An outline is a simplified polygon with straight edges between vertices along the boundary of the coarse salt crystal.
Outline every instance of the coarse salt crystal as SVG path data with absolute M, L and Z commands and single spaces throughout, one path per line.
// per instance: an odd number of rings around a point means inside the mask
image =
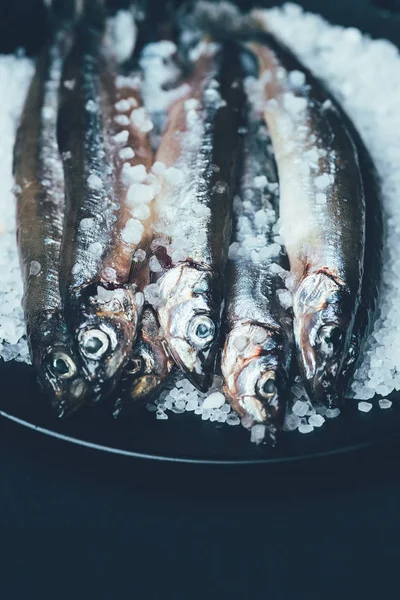
M 87 111 L 92 113 L 96 112 L 97 109 L 97 105 L 95 101 L 91 99 L 86 102 L 85 107 Z
M 127 143 L 129 138 L 129 134 L 128 130 L 122 130 L 117 134 L 113 136 L 113 139 L 116 144 L 120 145 L 125 144 Z
M 362 401 L 358 403 L 358 410 L 365 413 L 369 412 L 372 408 L 373 407 L 372 403 Z
M 256 424 L 251 427 L 250 436 L 250 440 L 252 443 L 259 444 L 263 441 L 265 437 L 266 429 L 265 425 L 260 424 Z
M 133 149 L 129 147 L 126 147 L 119 150 L 118 155 L 120 159 L 124 160 L 128 160 L 134 158 L 135 154 L 135 153 Z
M 138 220 L 133 218 L 128 220 L 123 230 L 121 235 L 123 240 L 128 243 L 135 244 L 139 243 L 142 237 L 144 229 L 143 224 Z
M 313 414 L 315 415 L 310 416 L 308 420 L 309 424 L 313 426 L 314 427 L 321 427 L 325 421 L 324 417 L 323 416 L 318 414 Z
M 154 188 L 150 185 L 139 183 L 133 183 L 129 188 L 127 193 L 126 204 L 132 208 L 136 205 L 150 202 L 154 197 Z
M 157 273 L 162 271 L 162 268 L 156 256 L 152 256 L 149 261 L 149 267 L 151 271 Z
M 302 72 L 298 70 L 294 70 L 290 72 L 289 71 L 288 78 L 289 82 L 292 87 L 296 89 L 299 89 L 304 86 L 306 79 L 305 74 Z
M 203 407 L 203 409 L 216 409 L 222 407 L 225 403 L 225 399 L 224 395 L 220 392 L 215 392 L 211 394 L 204 400 Z
M 314 430 L 314 428 L 312 424 L 302 423 L 298 426 L 298 429 L 299 433 L 305 434 L 310 433 Z
M 164 176 L 167 182 L 172 185 L 178 185 L 183 181 L 184 177 L 184 175 L 182 171 L 177 168 L 173 167 L 168 167 L 164 172 Z
M 128 116 L 126 115 L 116 115 L 114 118 L 114 122 L 123 127 L 125 127 L 129 126 L 130 122 L 130 120 Z
M 294 414 L 299 417 L 303 417 L 307 414 L 308 408 L 308 403 L 300 400 L 297 400 L 294 404 L 292 410 L 293 414 Z
M 103 183 L 100 177 L 95 174 L 91 174 L 87 179 L 87 183 L 90 189 L 95 190 L 99 190 L 103 188 Z
M 145 133 L 150 132 L 153 128 L 153 124 L 151 120 L 147 114 L 145 109 L 143 107 L 137 108 L 133 110 L 130 116 L 131 121 L 134 126 L 142 132 Z
M 340 414 L 340 410 L 339 408 L 336 408 L 332 409 L 327 409 L 326 412 L 326 418 L 332 419 L 333 418 L 337 418 Z
M 135 295 L 135 300 L 136 304 L 138 307 L 142 307 L 144 303 L 144 294 L 141 292 L 137 292 Z
M 89 253 L 90 253 L 95 256 L 99 256 L 101 255 L 103 251 L 103 247 L 101 243 L 99 242 L 91 242 L 93 243 L 89 244 L 88 249 Z
M 141 220 L 145 220 L 149 218 L 151 212 L 149 206 L 146 204 L 141 204 L 139 205 L 135 205 L 132 210 L 131 213 L 134 218 Z
M 387 409 L 391 408 L 393 402 L 387 399 L 380 399 L 379 401 L 379 405 L 381 409 Z

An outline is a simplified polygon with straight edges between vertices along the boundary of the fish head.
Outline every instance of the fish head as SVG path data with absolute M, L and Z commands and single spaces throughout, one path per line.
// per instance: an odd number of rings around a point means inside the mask
M 294 296 L 294 331 L 299 354 L 300 366 L 303 373 L 306 386 L 311 396 L 331 407 L 338 403 L 338 380 L 341 374 L 341 369 L 350 338 L 354 313 L 350 295 L 344 285 L 323 273 L 316 273 L 305 278 Z
M 161 328 L 171 354 L 175 362 L 193 384 L 202 391 L 206 391 L 212 383 L 215 359 L 218 348 L 218 341 L 221 301 L 218 293 L 216 293 L 215 277 L 209 272 L 184 263 L 178 265 L 166 272 L 159 282 L 160 298 L 158 313 Z
M 75 329 L 77 349 L 86 377 L 91 383 L 94 401 L 101 399 L 111 391 L 117 382 L 118 376 L 129 356 L 136 335 L 139 311 L 134 292 L 129 289 L 121 288 L 114 290 L 106 290 L 97 286 L 97 294 L 87 294 L 80 307 L 77 324 Z
M 225 383 L 225 389 L 231 399 L 231 403 L 236 411 L 243 417 L 252 417 L 253 421 L 267 424 L 273 427 L 281 425 L 284 417 L 285 395 L 287 387 L 287 371 L 290 358 L 290 351 L 286 348 L 281 334 L 274 330 L 261 324 L 248 322 L 238 323 L 228 333 L 225 343 L 222 356 L 222 371 Z M 285 360 L 285 355 L 289 357 Z
M 31 330 L 36 332 L 32 334 L 28 323 L 28 336 L 32 353 L 32 362 L 37 372 L 39 384 L 50 399 L 51 403 L 59 419 L 76 411 L 85 401 L 89 390 L 81 369 L 79 360 L 74 351 L 64 324 L 60 314 L 52 313 L 44 314 L 40 315 L 41 320 Z
M 173 368 L 174 362 L 169 353 L 167 346 L 160 333 L 160 327 L 155 312 L 149 307 L 145 308 L 141 321 L 141 330 L 136 344 L 131 357 L 125 369 L 125 380 L 124 385 L 128 398 L 132 400 L 135 404 L 139 404 L 154 394 L 165 381 Z

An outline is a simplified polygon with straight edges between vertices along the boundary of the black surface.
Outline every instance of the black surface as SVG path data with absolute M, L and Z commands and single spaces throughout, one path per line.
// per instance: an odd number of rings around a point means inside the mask
M 172 599 L 309 599 L 313 600 L 389 598 L 398 596 L 400 476 L 398 442 L 345 456 L 268 468 L 230 468 L 155 464 L 107 455 L 55 441 L 0 418 L 0 598 L 6 600 L 38 598 Z M 364 0 L 308 1 L 302 3 L 337 23 L 357 26 L 377 37 L 384 36 L 396 41 L 400 32 L 398 12 L 375 11 L 374 3 Z M 0 46 L 3 51 L 29 40 L 28 48 L 36 48 L 42 28 L 28 8 L 38 3 L 20 0 L 4 2 L 0 6 Z M 19 33 L 11 30 L 18 12 L 22 7 L 25 13 Z M 396 8 L 397 1 L 382 0 L 381 6 Z
M 349 452 L 368 446 L 375 445 L 400 435 L 400 402 L 396 399 L 391 409 L 381 410 L 378 405 L 378 399 L 373 400 L 373 409 L 367 414 L 360 412 L 356 401 L 348 401 L 338 418 L 328 419 L 322 428 L 315 428 L 311 434 L 302 434 L 298 432 L 282 433 L 275 447 L 267 444 L 256 445 L 249 442 L 249 432 L 240 426 L 229 426 L 203 420 L 193 413 L 177 414 L 168 411 L 168 420 L 157 420 L 154 413 L 143 408 L 130 418 L 114 420 L 112 414 L 115 397 L 99 407 L 82 410 L 72 418 L 61 420 L 56 419 L 50 410 L 46 398 L 40 393 L 32 367 L 11 362 L 0 366 L 0 373 L 4 381 L 0 405 L 0 415 L 37 431 L 41 435 L 48 435 L 75 444 L 92 448 L 102 453 L 112 453 L 138 458 L 165 461 L 235 465 L 264 464 L 268 466 L 278 463 L 303 460 Z

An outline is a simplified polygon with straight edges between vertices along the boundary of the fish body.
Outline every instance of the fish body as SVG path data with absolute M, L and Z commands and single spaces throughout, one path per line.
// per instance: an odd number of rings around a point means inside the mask
M 164 242 L 156 252 L 162 267 L 161 278 L 158 274 L 158 296 L 156 308 L 160 325 L 174 360 L 187 376 L 199 389 L 206 390 L 211 384 L 220 324 L 224 276 L 231 230 L 231 211 L 235 179 L 241 143 L 240 127 L 242 122 L 245 97 L 241 84 L 243 75 L 237 47 L 233 44 L 227 44 L 220 49 L 211 44 L 205 44 L 205 48 L 197 60 L 188 82 L 189 90 L 187 94 L 173 103 L 169 110 L 167 125 L 157 153 L 155 166 L 161 166 L 160 189 L 155 202 L 157 216 L 155 225 L 156 237 L 164 236 Z
M 358 365 L 364 344 L 373 327 L 378 304 L 380 290 L 383 259 L 383 250 L 384 228 L 381 195 L 381 187 L 379 177 L 372 159 L 359 134 L 349 121 L 348 126 L 351 131 L 358 150 L 360 169 L 362 176 L 365 196 L 366 212 L 366 237 L 363 278 L 361 292 L 361 297 L 352 332 L 349 350 L 343 364 L 340 383 L 342 394 L 344 395 Z
M 36 69 L 27 97 L 18 131 L 14 152 L 14 171 L 16 183 L 17 209 L 17 234 L 24 288 L 23 304 L 32 362 L 36 369 L 40 383 L 49 396 L 52 405 L 60 417 L 77 409 L 84 401 L 88 390 L 64 320 L 59 285 L 59 272 L 60 250 L 64 217 L 64 183 L 62 161 L 58 149 L 56 135 L 56 125 L 58 105 L 58 93 L 63 62 L 72 42 L 72 35 L 68 26 L 57 30 L 38 58 Z
M 137 166 L 146 179 L 152 155 L 143 121 L 145 117 L 137 89 L 131 89 L 124 78 L 119 77 L 116 64 L 103 43 L 103 21 L 96 14 L 92 22 L 89 17 L 83 18 L 77 33 L 76 40 L 64 66 L 58 124 L 58 142 L 63 157 L 66 194 L 66 216 L 63 237 L 60 276 L 67 324 L 73 336 L 88 379 L 92 382 L 95 399 L 105 397 L 114 386 L 132 348 L 142 301 L 137 299 L 135 283 L 130 279 L 132 261 L 135 253 L 145 241 L 146 233 L 150 221 L 149 196 L 131 188 L 132 170 Z M 133 112 L 138 110 L 142 118 L 131 118 Z M 131 214 L 140 210 L 140 219 Z
M 365 232 L 365 199 L 356 146 L 347 126 L 342 110 L 312 75 L 302 67 L 294 56 L 269 34 L 264 33 L 254 35 L 248 47 L 258 59 L 264 117 L 272 139 L 280 179 L 280 210 L 282 234 L 289 258 L 292 277 L 291 285 L 293 294 L 294 330 L 300 367 L 308 390 L 314 398 L 332 407 L 338 402 L 339 382 L 344 359 L 349 349 L 354 321 L 360 300 L 364 260 Z
M 144 310 L 141 319 L 140 330 L 129 361 L 123 375 L 122 382 L 122 394 L 116 403 L 114 416 L 118 416 L 128 414 L 135 408 L 143 405 L 144 401 L 154 395 L 167 380 L 175 364 L 170 356 L 161 332 L 155 311 L 148 305 Z
M 226 301 L 223 330 L 226 336 L 221 360 L 221 367 L 226 391 L 234 408 L 242 417 L 250 415 L 254 421 L 269 424 L 271 434 L 282 424 L 286 402 L 286 392 L 293 345 L 292 318 L 290 295 L 285 286 L 285 279 L 288 275 L 288 262 L 281 246 L 277 241 L 278 199 L 279 194 L 274 159 L 260 119 L 250 111 L 244 143 L 245 153 L 244 163 L 238 186 L 239 197 L 235 199 L 235 228 L 234 237 L 235 255 L 228 260 Z

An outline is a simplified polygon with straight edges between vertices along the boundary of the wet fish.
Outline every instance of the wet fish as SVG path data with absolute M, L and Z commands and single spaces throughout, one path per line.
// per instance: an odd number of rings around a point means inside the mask
M 373 327 L 377 309 L 380 290 L 383 260 L 383 250 L 384 228 L 381 195 L 381 187 L 379 177 L 372 159 L 360 136 L 349 120 L 347 125 L 352 134 L 358 150 L 360 169 L 363 180 L 366 208 L 366 241 L 364 259 L 364 265 L 360 304 L 355 319 L 349 350 L 343 364 L 340 383 L 340 391 L 344 395 L 358 365 L 364 344 Z
M 99 399 L 109 393 L 114 386 L 132 348 L 143 298 L 137 295 L 138 287 L 131 277 L 131 266 L 136 251 L 150 243 L 146 236 L 151 234 L 149 204 L 153 196 L 152 186 L 147 184 L 147 172 L 153 159 L 147 135 L 151 125 L 142 106 L 135 80 L 119 75 L 117 66 L 104 43 L 104 16 L 100 8 L 88 2 L 78 31 L 75 43 L 66 61 L 63 73 L 58 128 L 58 143 L 63 156 L 66 190 L 66 216 L 63 238 L 60 277 L 67 324 L 73 336 L 88 379 L 92 382 L 95 399 Z M 148 275 L 139 269 L 140 276 L 148 283 Z
M 285 278 L 289 275 L 287 258 L 280 244 L 276 242 L 279 194 L 275 164 L 263 120 L 250 110 L 244 144 L 245 153 L 244 164 L 238 187 L 238 196 L 235 200 L 235 217 L 236 225 L 230 260 L 228 261 L 226 303 L 223 329 L 226 335 L 221 361 L 221 368 L 225 383 L 224 387 L 234 408 L 242 417 L 250 415 L 254 421 L 268 424 L 270 438 L 274 439 L 276 429 L 282 425 L 285 410 L 288 379 L 293 343 L 291 298 L 285 287 Z
M 161 332 L 155 311 L 148 305 L 144 310 L 141 321 L 140 330 L 129 361 L 125 369 L 121 384 L 122 392 L 115 405 L 114 416 L 118 417 L 129 413 L 134 409 L 140 406 L 160 389 L 166 382 L 174 366 L 174 362 L 170 356 Z
M 349 349 L 354 320 L 360 301 L 365 239 L 365 200 L 356 147 L 339 106 L 316 79 L 301 65 L 293 55 L 268 33 L 252 33 L 252 41 L 247 44 L 258 60 L 265 119 L 269 129 L 276 157 L 280 183 L 280 210 L 283 236 L 290 262 L 292 281 L 295 338 L 298 351 L 299 364 L 308 390 L 314 398 L 333 407 L 338 401 L 338 392 L 343 362 Z
M 158 280 L 153 300 L 162 330 L 174 360 L 192 382 L 201 390 L 206 390 L 211 385 L 215 356 L 217 351 L 223 289 L 223 277 L 226 264 L 231 228 L 231 207 L 240 143 L 240 129 L 245 97 L 241 84 L 243 73 L 236 44 L 227 44 L 218 50 L 214 44 L 202 43 L 189 81 L 190 91 L 169 108 L 167 125 L 158 150 L 154 167 L 159 171 L 160 191 L 156 198 L 157 221 L 154 226 L 156 234 L 153 245 L 157 246 L 157 239 L 162 240 L 156 253 L 162 268 L 155 276 Z
M 14 152 L 14 171 L 16 183 L 17 211 L 17 234 L 24 288 L 23 304 L 32 363 L 35 367 L 41 384 L 59 417 L 75 411 L 84 402 L 87 391 L 87 386 L 82 375 L 78 358 L 73 349 L 63 316 L 59 286 L 59 266 L 64 207 L 64 184 L 62 162 L 57 146 L 56 125 L 59 86 L 63 61 L 73 40 L 68 26 L 57 30 L 38 58 L 36 69 L 27 97 L 18 131 Z

